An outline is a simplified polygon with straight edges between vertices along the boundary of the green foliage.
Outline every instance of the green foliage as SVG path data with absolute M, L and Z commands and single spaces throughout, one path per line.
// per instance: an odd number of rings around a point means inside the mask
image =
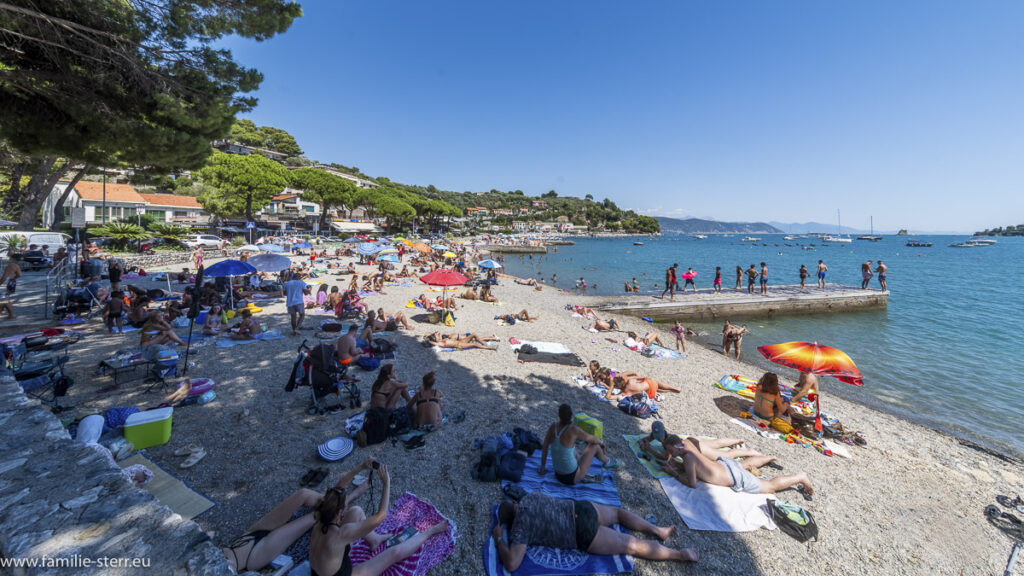
M 1013 237 L 1024 236 L 1024 224 L 1020 225 L 1010 225 L 1005 227 L 999 227 L 978 232 L 975 233 L 976 236 L 1002 236 Z
M 124 248 L 133 241 L 147 238 L 151 236 L 142 227 L 132 223 L 118 220 L 110 222 L 103 226 L 89 230 L 90 236 L 101 236 L 110 237 L 113 241 L 114 245 L 119 248 Z
M 19 235 L 10 235 L 0 240 L 0 242 L 7 254 L 13 254 L 25 248 L 26 240 Z
M 152 230 L 152 227 L 158 223 L 163 221 L 162 217 L 158 222 L 157 216 L 155 214 L 145 213 L 137 216 L 137 220 L 138 224 L 144 229 L 148 230 Z
M 279 194 L 288 185 L 288 170 L 281 165 L 258 154 L 243 155 L 219 153 L 215 153 L 200 174 L 205 183 L 216 189 L 217 193 L 209 193 L 199 196 L 199 200 L 207 211 L 218 215 L 245 214 L 247 220 L 252 220 L 254 212 L 266 206 L 274 195 Z
M 316 168 L 301 168 L 294 170 L 288 171 L 288 179 L 291 187 L 302 190 L 302 199 L 308 202 L 314 202 L 321 205 L 321 222 L 326 222 L 327 211 L 331 208 L 351 204 L 358 188 L 352 181 Z
M 180 245 L 180 240 L 187 232 L 185 228 L 164 223 L 156 223 L 148 226 L 148 232 L 151 237 L 160 238 L 173 245 Z
M 17 38 L 17 49 L 9 42 L 0 45 L 0 132 L 15 149 L 32 156 L 57 155 L 96 165 L 128 164 L 163 169 L 200 167 L 211 152 L 209 142 L 227 134 L 236 114 L 254 108 L 255 99 L 241 95 L 255 90 L 262 79 L 258 71 L 236 64 L 228 50 L 212 47 L 221 38 L 234 35 L 262 40 L 285 31 L 301 12 L 299 5 L 287 0 L 240 2 L 224 0 L 56 0 L 49 2 L 18 3 L 0 8 L 5 38 Z
M 261 126 L 257 127 L 253 121 L 246 119 L 239 119 L 230 127 L 229 138 L 234 141 L 249 146 L 266 149 L 286 154 L 290 156 L 300 156 L 303 152 L 292 135 L 281 129 L 268 126 Z

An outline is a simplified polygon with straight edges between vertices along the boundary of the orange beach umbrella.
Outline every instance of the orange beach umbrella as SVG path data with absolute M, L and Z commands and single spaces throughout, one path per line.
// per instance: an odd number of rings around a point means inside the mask
M 842 351 L 833 347 L 812 343 L 796 341 L 758 347 L 759 352 L 770 361 L 790 367 L 803 372 L 819 375 L 832 376 L 846 383 L 859 386 L 863 386 L 863 376 L 850 357 Z
M 431 248 L 427 245 L 423 243 L 417 243 L 412 246 L 412 248 L 422 253 L 427 254 L 431 253 Z

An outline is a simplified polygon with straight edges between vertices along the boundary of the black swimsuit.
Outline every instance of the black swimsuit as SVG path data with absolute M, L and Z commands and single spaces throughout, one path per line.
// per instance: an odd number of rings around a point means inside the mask
M 352 566 L 349 554 L 351 545 L 346 545 L 346 547 L 342 563 L 338 570 L 334 574 L 333 576 L 351 576 L 352 572 Z M 311 568 L 310 572 L 312 576 L 320 576 L 317 572 Z
M 253 550 L 257 544 L 271 532 L 270 530 L 255 530 L 245 534 L 229 544 L 228 549 L 230 549 L 234 557 L 236 570 L 239 574 L 248 570 L 247 564 Z M 251 543 L 252 546 L 249 549 L 244 563 L 239 563 L 237 553 L 237 549 L 241 548 Z

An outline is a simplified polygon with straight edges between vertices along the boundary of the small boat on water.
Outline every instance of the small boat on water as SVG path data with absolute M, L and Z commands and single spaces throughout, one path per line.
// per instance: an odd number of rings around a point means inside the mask
M 914 240 L 908 240 L 905 245 L 908 247 L 932 247 L 933 244 L 929 242 L 925 242 Z
M 973 238 L 964 242 L 949 244 L 950 247 L 964 248 L 985 247 L 993 245 L 997 243 L 995 240 L 987 239 Z
M 783 237 L 783 239 L 787 241 L 793 241 L 806 238 L 804 236 L 788 235 Z
M 852 243 L 852 239 L 848 237 L 826 235 L 823 237 L 823 241 L 827 242 L 846 243 Z
M 741 239 L 741 242 L 761 242 L 762 238 L 756 237 L 748 236 Z
M 643 246 L 643 242 L 642 242 L 637 241 L 632 244 L 635 246 Z
M 702 234 L 696 234 L 691 237 L 694 239 L 703 240 L 707 239 L 707 236 Z
M 875 236 L 873 230 L 873 215 L 870 222 L 870 230 L 871 230 L 869 235 L 864 235 L 858 236 L 857 240 L 868 241 L 876 242 L 882 240 L 882 236 Z

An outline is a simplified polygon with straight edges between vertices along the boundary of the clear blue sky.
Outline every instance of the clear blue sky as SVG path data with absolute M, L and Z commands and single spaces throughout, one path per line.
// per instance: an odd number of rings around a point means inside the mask
M 291 131 L 310 158 L 357 166 L 369 175 L 453 190 L 521 189 L 532 196 L 553 189 L 564 195 L 593 195 L 648 214 L 708 216 L 723 220 L 833 221 L 841 208 L 845 225 L 867 228 L 871 214 L 878 230 L 970 230 L 1024 221 L 1024 2 L 731 2 L 477 1 L 305 0 L 304 14 L 287 33 L 264 43 L 229 41 L 236 58 L 266 74 L 252 120 Z

